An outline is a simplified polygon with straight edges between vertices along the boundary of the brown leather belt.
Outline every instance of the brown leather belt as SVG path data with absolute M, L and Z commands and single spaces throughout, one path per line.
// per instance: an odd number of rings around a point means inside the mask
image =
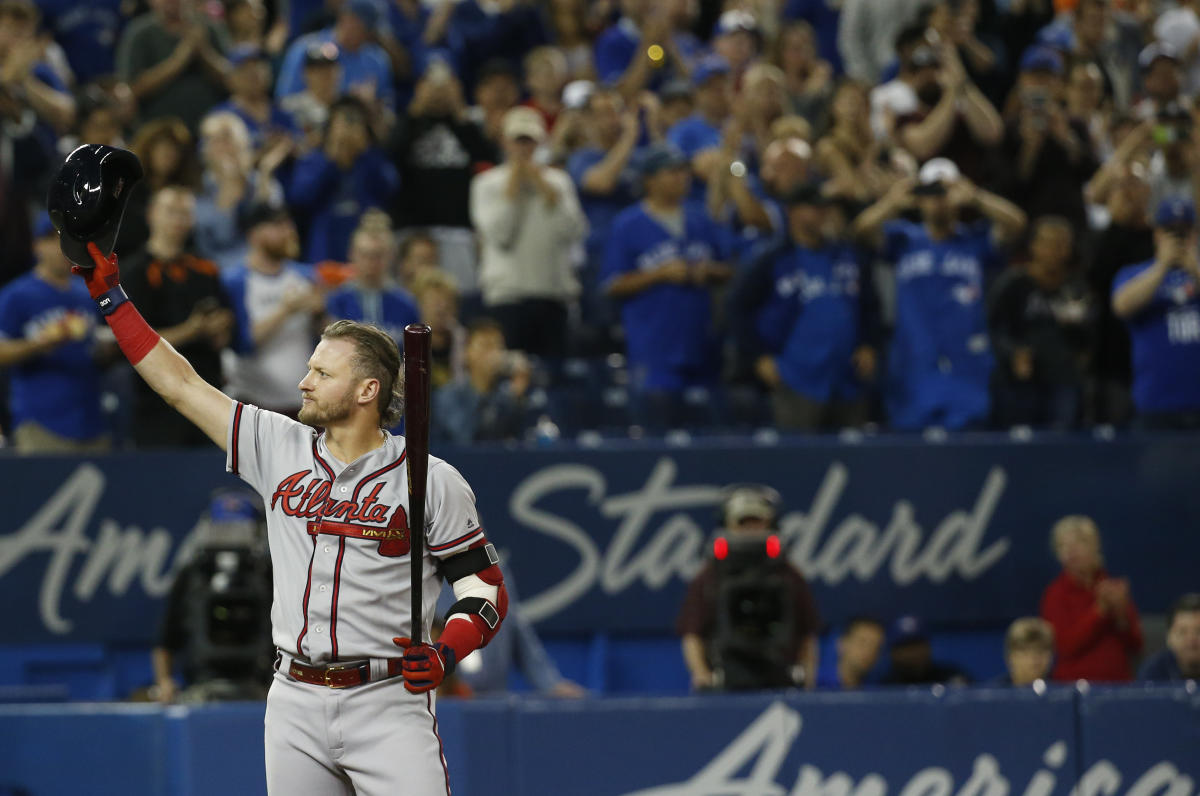
M 361 685 L 370 681 L 370 662 L 366 660 L 342 663 L 333 663 L 325 665 L 312 665 L 293 659 L 288 668 L 287 674 L 298 681 L 337 689 Z M 385 679 L 397 676 L 403 672 L 401 667 L 403 659 L 399 658 L 387 659 L 387 673 Z

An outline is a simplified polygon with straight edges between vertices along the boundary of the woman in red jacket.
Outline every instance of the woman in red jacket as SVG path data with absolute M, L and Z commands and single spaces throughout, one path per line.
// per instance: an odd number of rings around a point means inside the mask
M 1088 516 L 1072 515 L 1059 520 L 1053 528 L 1052 546 L 1064 570 L 1045 590 L 1041 605 L 1041 615 L 1053 626 L 1057 650 L 1057 661 L 1052 674 L 1054 680 L 1065 681 L 1081 679 L 1103 682 L 1125 682 L 1133 679 L 1130 657 L 1140 651 L 1143 641 L 1138 614 L 1130 595 L 1128 579 L 1110 577 L 1104 569 L 1097 526 Z

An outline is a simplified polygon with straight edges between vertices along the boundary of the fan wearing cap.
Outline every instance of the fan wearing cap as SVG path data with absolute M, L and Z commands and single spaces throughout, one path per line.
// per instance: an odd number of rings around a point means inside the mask
M 518 107 L 507 112 L 503 123 L 505 163 L 476 176 L 470 187 L 470 214 L 481 243 L 479 282 L 485 307 L 502 325 L 505 339 L 511 348 L 540 356 L 561 357 L 566 353 L 568 307 L 580 292 L 571 259 L 571 249 L 585 239 L 589 227 L 570 177 L 562 170 L 537 164 L 533 153 L 547 138 L 542 116 L 532 108 Z
M 1069 118 L 1062 99 L 1064 66 L 1061 56 L 1055 51 L 1045 47 L 1036 46 L 1025 52 L 1020 61 L 1020 72 L 1003 144 L 1004 162 L 1016 166 L 1009 171 L 1005 193 L 1031 217 L 1052 214 L 1066 217 L 1077 231 L 1086 230 L 1086 215 L 1082 188 L 1098 166 L 1088 129 L 1083 122 Z
M 1140 426 L 1148 428 L 1200 429 L 1200 266 L 1197 253 L 1198 241 L 1195 206 L 1186 199 L 1168 199 L 1159 204 L 1154 217 L 1155 257 L 1150 261 L 1128 266 L 1119 271 L 1113 283 L 1112 307 L 1116 315 L 1126 321 L 1132 341 L 1133 395 Z
M 128 83 L 137 102 L 140 120 L 144 121 L 175 116 L 194 131 L 205 113 L 224 98 L 226 92 L 225 79 L 230 67 L 223 53 L 229 49 L 227 33 L 198 9 L 196 0 L 153 0 L 148 13 L 136 18 L 125 28 L 118 45 L 116 56 L 116 74 L 122 82 Z
M 740 8 L 724 11 L 718 19 L 713 29 L 712 50 L 728 63 L 734 75 L 742 75 L 759 56 L 762 45 L 762 36 L 757 19 L 752 13 Z
M 969 680 L 961 668 L 951 663 L 934 661 L 930 634 L 924 623 L 918 616 L 906 615 L 895 620 L 888 632 L 890 670 L 881 683 L 888 685 L 966 684 Z
M 1179 64 L 1184 70 L 1183 88 L 1188 96 L 1195 96 L 1200 90 L 1200 61 L 1195 45 L 1200 35 L 1200 0 L 1177 0 L 1174 7 L 1163 10 L 1154 23 L 1153 30 L 1155 40 L 1168 46 L 1176 53 L 1183 54 Z
M 1155 41 L 1143 48 L 1137 57 L 1144 97 L 1133 109 L 1134 115 L 1143 119 L 1153 118 L 1172 104 L 1180 104 L 1187 108 L 1191 92 L 1185 95 L 1182 91 L 1184 81 L 1180 53 L 1189 51 L 1186 45 L 1181 51 L 1168 41 Z
M 687 157 L 692 167 L 693 181 L 689 198 L 696 201 L 704 201 L 707 178 L 721 163 L 722 130 L 731 112 L 733 101 L 733 83 L 729 63 L 721 56 L 708 56 L 697 63 L 692 71 L 695 110 L 692 115 L 678 122 L 667 131 L 666 139 Z
M 331 51 L 341 68 L 339 91 L 354 93 L 377 109 L 395 110 L 396 101 L 392 63 L 386 51 L 373 39 L 383 19 L 382 4 L 374 0 L 350 0 L 340 6 L 335 22 L 331 27 L 298 37 L 288 48 L 279 69 L 275 91 L 276 98 L 280 100 L 305 89 L 303 73 L 312 50 L 332 43 L 336 48 Z
M 865 243 L 873 244 L 894 268 L 896 281 L 896 313 L 885 396 L 891 426 L 901 430 L 918 430 L 933 426 L 960 429 L 984 424 L 989 414 L 989 382 L 993 361 L 987 334 L 984 294 L 986 272 L 1004 265 L 1003 246 L 1019 237 L 1027 223 L 1024 213 L 1011 202 L 975 186 L 947 159 L 934 159 L 922 166 L 917 180 L 901 180 L 882 198 L 854 220 L 854 233 Z M 983 219 L 968 225 L 959 220 L 962 212 L 970 207 Z M 921 215 L 919 224 L 898 217 L 914 205 Z
M 227 80 L 231 98 L 213 108 L 212 113 L 227 111 L 236 114 L 247 126 L 253 149 L 256 154 L 272 139 L 295 136 L 300 132 L 295 120 L 274 101 L 271 92 L 272 77 L 269 53 L 253 45 L 241 45 L 230 52 L 229 59 L 232 67 Z
M 628 358 L 642 421 L 654 427 L 674 427 L 680 423 L 683 408 L 682 395 L 687 388 L 713 385 L 717 377 L 716 342 L 713 329 L 711 288 L 726 282 L 733 273 L 725 261 L 727 233 L 701 208 L 685 203 L 691 179 L 685 154 L 669 144 L 651 144 L 638 156 L 645 199 L 621 212 L 614 220 L 601 278 L 607 294 L 620 302 Z
M 338 47 L 331 42 L 310 45 L 303 58 L 302 65 L 303 89 L 283 97 L 279 101 L 279 107 L 291 116 L 300 131 L 305 148 L 311 148 L 319 145 L 320 135 L 328 119 L 330 109 L 340 94 L 341 77 L 341 67 L 338 61 Z
M 93 357 L 93 336 L 97 320 L 95 306 L 85 288 L 70 273 L 70 265 L 60 248 L 58 234 L 47 214 L 38 216 L 33 232 L 36 263 L 33 269 L 0 289 L 0 368 L 6 369 L 9 382 L 9 409 L 12 419 L 11 440 L 18 453 L 53 452 L 96 452 L 108 449 L 100 402 L 100 371 Z
M 867 269 L 859 253 L 847 242 L 832 236 L 827 213 L 828 202 L 817 183 L 807 183 L 786 196 L 787 240 L 759 255 L 742 274 L 731 298 L 731 316 L 741 354 L 756 364 L 756 373 L 771 391 L 776 425 L 785 430 L 833 430 L 864 425 L 869 417 L 866 387 L 874 380 L 879 342 L 878 301 Z
M 777 538 L 772 553 L 771 536 L 778 529 L 781 501 L 777 491 L 759 484 L 740 484 L 729 487 L 719 511 L 720 527 L 717 532 L 726 552 L 759 542 L 764 543 L 766 571 L 755 579 L 762 588 L 780 587 L 780 593 L 770 595 L 783 614 L 774 620 L 776 625 L 786 623 L 778 637 L 761 640 L 758 649 L 739 646 L 734 657 L 724 643 L 729 632 L 737 633 L 737 608 L 727 605 L 735 589 L 744 587 L 744 575 L 740 583 L 729 581 L 718 566 L 721 557 L 719 542 L 713 547 L 719 561 L 709 561 L 689 584 L 675 627 L 682 640 L 682 653 L 694 690 L 794 687 L 815 688 L 817 680 L 819 613 L 808 583 L 798 569 L 782 559 Z M 722 627 L 731 612 L 733 628 Z
M 321 146 L 294 163 L 285 191 L 290 207 L 306 216 L 307 237 L 304 248 L 305 257 L 312 262 L 326 260 L 345 261 L 351 235 L 363 214 L 369 209 L 388 207 L 399 188 L 399 176 L 396 168 L 376 142 L 369 105 L 356 96 L 348 95 L 336 101 L 332 108 Z

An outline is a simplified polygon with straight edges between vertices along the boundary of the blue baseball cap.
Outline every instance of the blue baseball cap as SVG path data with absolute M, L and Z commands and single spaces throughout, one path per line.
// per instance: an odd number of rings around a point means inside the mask
M 900 617 L 893 622 L 888 633 L 888 647 L 929 640 L 929 634 L 924 624 L 920 618 L 914 615 L 906 615 Z
M 1051 23 L 1040 30 L 1035 37 L 1035 43 L 1046 46 L 1061 52 L 1070 52 L 1074 47 L 1075 36 L 1072 29 L 1069 25 L 1061 23 Z
M 1175 197 L 1162 200 L 1156 209 L 1154 220 L 1156 227 L 1194 227 L 1196 222 L 1196 212 L 1193 204 L 1189 199 Z
M 47 211 L 42 211 L 37 214 L 34 220 L 33 227 L 33 238 L 38 239 L 45 237 L 57 236 L 57 231 Z
M 643 177 L 651 175 L 665 169 L 676 168 L 687 164 L 688 160 L 685 154 L 677 147 L 668 143 L 656 143 L 648 146 L 641 152 L 637 160 L 638 170 Z
M 373 0 L 349 0 L 342 8 L 346 11 L 357 16 L 368 29 L 374 29 L 379 26 L 383 13 L 381 5 Z
M 695 66 L 692 73 L 692 85 L 698 87 L 703 85 L 714 76 L 730 74 L 731 68 L 726 59 L 718 55 L 710 55 L 700 60 Z
M 1025 72 L 1038 71 L 1061 75 L 1064 70 L 1064 64 L 1062 56 L 1050 47 L 1034 45 L 1026 49 L 1020 60 L 1019 67 L 1020 71 Z
M 228 55 L 228 59 L 233 67 L 237 67 L 252 61 L 265 61 L 269 60 L 268 55 L 259 46 L 252 44 L 242 44 L 233 48 Z

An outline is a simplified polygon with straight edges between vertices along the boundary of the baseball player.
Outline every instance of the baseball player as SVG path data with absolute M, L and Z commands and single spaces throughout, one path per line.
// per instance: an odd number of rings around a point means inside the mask
M 439 736 L 432 691 L 463 657 L 492 640 L 508 608 L 496 552 L 483 535 L 471 489 L 453 466 L 431 456 L 427 492 L 427 541 L 423 583 L 425 628 L 411 629 L 405 440 L 383 430 L 397 421 L 401 396 L 399 351 L 393 339 L 375 327 L 342 320 L 326 328 L 298 387 L 303 397 L 298 421 L 233 400 L 197 376 L 191 365 L 147 324 L 120 288 L 116 255 L 105 255 L 92 236 L 113 213 L 119 221 L 128 174 L 108 147 L 86 147 L 71 154 L 50 192 L 51 216 L 61 231 L 60 243 L 112 329 L 123 352 L 149 386 L 227 452 L 227 468 L 256 489 L 264 499 L 274 575 L 272 627 L 277 667 L 267 700 L 265 732 L 267 786 L 272 794 L 449 794 L 449 778 Z M 457 595 L 437 644 L 426 644 L 431 622 L 443 576 Z M 101 191 L 73 191 L 76 184 L 101 185 Z

